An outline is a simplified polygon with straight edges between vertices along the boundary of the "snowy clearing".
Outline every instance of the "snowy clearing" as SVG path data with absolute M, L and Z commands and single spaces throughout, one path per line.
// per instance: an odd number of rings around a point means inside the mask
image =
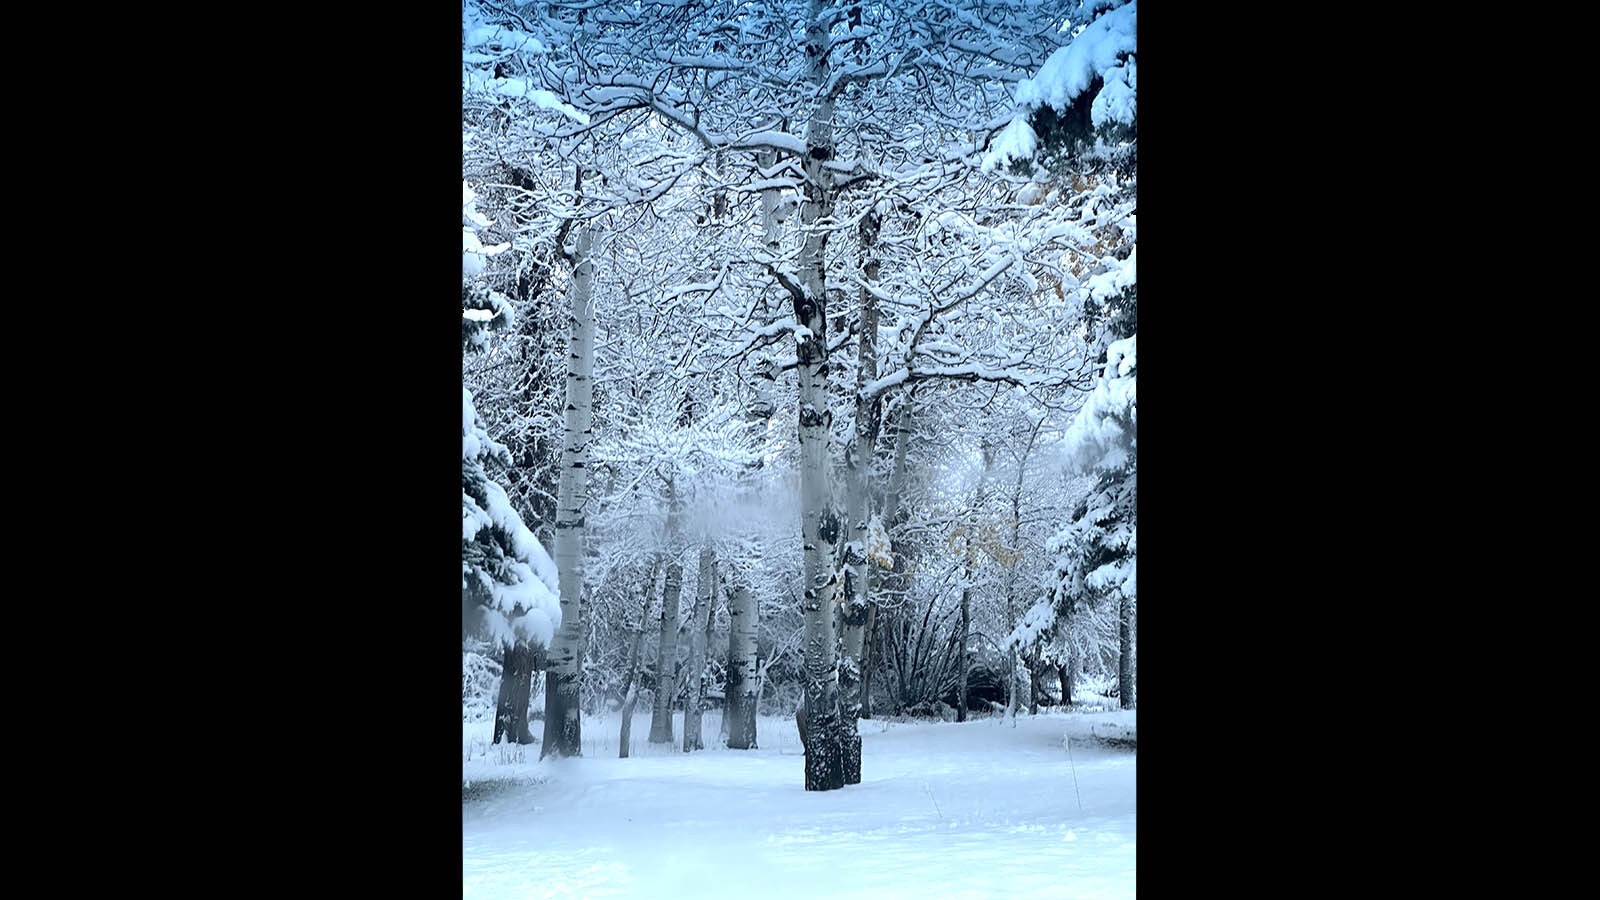
M 636 712 L 630 759 L 617 759 L 618 718 L 584 719 L 584 759 L 538 762 L 538 747 L 488 747 L 491 722 L 463 725 L 463 894 L 470 898 L 649 897 L 1009 898 L 1130 898 L 1135 896 L 1136 754 L 1093 739 L 1132 735 L 1136 711 L 1076 712 L 940 723 L 863 720 L 863 783 L 828 792 L 803 792 L 801 747 L 793 719 L 762 716 L 758 721 L 759 750 L 737 751 L 718 746 L 719 711 L 705 713 L 706 751 L 681 753 L 682 713 L 676 714 L 673 745 L 648 745 L 649 709 Z

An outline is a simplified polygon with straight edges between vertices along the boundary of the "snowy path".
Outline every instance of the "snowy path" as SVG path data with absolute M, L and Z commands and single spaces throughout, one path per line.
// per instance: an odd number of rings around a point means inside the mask
M 792 720 L 763 718 L 759 724 L 760 751 L 732 751 L 718 747 L 687 755 L 636 742 L 632 759 L 616 759 L 616 719 L 587 721 L 585 759 L 507 764 L 477 760 L 464 766 L 479 799 L 463 802 L 463 895 L 470 898 L 638 897 L 845 898 L 1132 898 L 1135 894 L 1136 755 L 1077 741 L 1094 725 L 1133 722 L 1133 712 L 1020 716 L 1015 727 L 997 718 L 945 724 L 863 722 L 864 782 L 835 792 L 807 793 L 801 789 L 801 751 Z M 648 734 L 648 710 L 635 719 L 634 735 Z M 705 735 L 716 735 L 717 713 L 706 714 Z M 1073 734 L 1070 760 L 1061 737 Z M 484 786 L 485 778 L 510 780 Z

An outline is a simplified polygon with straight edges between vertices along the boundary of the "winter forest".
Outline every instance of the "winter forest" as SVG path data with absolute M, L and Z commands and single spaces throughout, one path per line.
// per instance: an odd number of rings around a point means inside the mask
M 464 895 L 484 897 L 871 896 L 1133 896 L 1137 669 L 1137 0 L 462 0 L 462 652 Z

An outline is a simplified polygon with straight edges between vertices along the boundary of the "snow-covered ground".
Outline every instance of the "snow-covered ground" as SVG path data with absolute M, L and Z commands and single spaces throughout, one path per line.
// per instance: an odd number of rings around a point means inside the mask
M 816 898 L 1130 898 L 1135 896 L 1136 755 L 1089 739 L 1136 729 L 1135 711 L 1023 714 L 1012 722 L 996 716 L 959 723 L 863 721 L 863 782 L 832 792 L 802 790 L 802 752 L 792 718 L 760 718 L 757 751 L 727 750 L 716 740 L 721 713 L 707 712 L 703 729 L 708 749 L 689 754 L 648 743 L 649 709 L 635 715 L 630 759 L 617 759 L 618 718 L 585 719 L 583 759 L 537 761 L 539 747 L 488 747 L 491 722 L 463 725 L 463 893 L 468 898 Z M 677 714 L 674 734 L 682 741 L 682 713 Z

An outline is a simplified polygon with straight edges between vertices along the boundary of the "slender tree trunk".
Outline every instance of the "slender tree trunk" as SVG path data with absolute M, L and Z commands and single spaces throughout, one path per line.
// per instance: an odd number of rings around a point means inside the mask
M 1027 444 L 1017 462 L 1017 471 L 1011 495 L 1011 519 L 1010 538 L 1007 549 L 1006 606 L 1006 620 L 1008 631 L 1017 626 L 1017 607 L 1015 587 L 1017 576 L 1017 568 L 1023 557 L 1020 539 L 1020 509 L 1024 479 L 1029 461 L 1041 427 L 1045 419 L 1041 416 L 1032 427 Z M 1021 702 L 1017 691 L 1020 674 L 1018 667 L 1019 655 L 1012 649 L 1008 654 L 1008 680 L 1006 717 L 1014 719 Z
M 717 576 L 718 566 L 714 558 L 712 566 L 712 593 L 708 613 L 703 622 L 703 646 L 704 646 L 701 687 L 697 706 L 701 714 L 710 705 L 708 697 L 712 684 L 709 668 L 709 661 L 715 658 L 714 644 L 716 593 L 720 580 Z M 725 725 L 719 731 L 718 739 L 725 735 Z M 703 749 L 703 742 L 695 749 Z M 725 594 L 722 603 L 726 604 Z M 696 735 L 700 734 L 697 727 Z
M 728 747 L 735 749 L 752 749 L 756 747 L 757 667 L 757 621 L 758 609 L 745 578 L 736 572 L 731 572 L 728 587 L 730 630 L 725 719 L 728 724 Z
M 633 629 L 628 666 L 623 685 L 624 699 L 620 710 L 621 718 L 619 741 L 619 758 L 628 758 L 630 750 L 632 717 L 638 698 L 637 672 L 657 573 L 656 565 L 652 564 L 642 592 L 643 596 L 640 615 Z
M 591 229 L 585 225 L 575 229 L 572 238 L 573 275 L 569 286 L 571 335 L 569 348 L 563 448 L 555 524 L 555 560 L 558 571 L 562 622 L 552 643 L 546 685 L 545 734 L 540 756 L 581 757 L 581 720 L 580 675 L 584 635 L 581 596 L 584 585 L 584 514 L 588 493 L 587 464 L 592 433 L 592 376 L 594 348 L 594 322 L 591 298 L 593 273 Z
M 656 693 L 653 707 L 649 743 L 673 743 L 672 703 L 677 689 L 676 669 L 677 638 L 682 580 L 682 566 L 677 554 L 677 534 L 682 505 L 674 482 L 668 482 L 669 508 L 666 530 L 667 559 L 656 673 Z
M 904 597 L 907 580 L 905 574 L 906 560 L 896 547 L 894 536 L 899 532 L 900 500 L 908 481 L 908 449 L 912 425 L 910 413 L 915 387 L 901 394 L 894 415 L 895 449 L 894 461 L 885 495 L 881 521 L 890 542 L 894 566 L 891 571 L 883 572 L 874 567 L 868 567 L 869 591 L 874 596 L 880 595 L 878 585 L 897 596 Z M 906 660 L 904 652 L 886 654 L 896 674 L 899 693 L 895 706 L 896 713 L 904 713 L 907 699 Z M 886 623 L 882 640 L 890 642 L 903 651 L 904 641 L 889 641 L 896 633 L 892 630 L 904 621 L 892 616 Z M 869 633 L 876 625 L 876 605 L 869 606 L 869 617 L 873 620 Z M 866 666 L 866 675 L 870 677 L 871 666 Z
M 882 405 L 877 395 L 869 397 L 863 389 L 877 378 L 877 341 L 878 313 L 876 295 L 864 285 L 859 291 L 860 317 L 858 340 L 858 369 L 854 435 L 845 455 L 850 478 L 846 517 L 850 535 L 844 554 L 846 582 L 840 606 L 842 652 L 840 675 L 846 784 L 860 783 L 860 737 L 857 722 L 861 715 L 865 637 L 871 599 L 869 592 L 868 534 L 872 471 Z M 867 283 L 876 282 L 879 264 L 873 255 L 880 223 L 877 214 L 869 211 L 858 228 L 862 270 Z
M 967 718 L 969 669 L 970 612 L 971 580 L 973 576 L 971 561 L 972 554 L 969 550 L 969 560 L 966 572 L 966 583 L 962 591 L 960 611 L 959 682 L 957 722 L 965 722 Z
M 1019 685 L 1018 654 L 1014 651 L 1008 651 L 1007 702 L 1005 716 L 1010 719 L 1014 719 L 1020 704 L 1020 694 L 1017 689 Z
M 746 575 L 731 566 L 723 582 L 730 618 L 723 726 L 729 749 L 757 749 L 756 719 L 765 670 L 758 667 L 758 644 L 759 609 Z M 777 215 L 781 192 L 774 188 L 766 188 L 760 195 L 763 243 L 768 258 L 775 262 L 781 249 L 780 225 Z M 776 151 L 763 151 L 757 155 L 758 166 L 769 171 L 778 163 Z M 764 430 L 767 414 L 751 415 L 752 428 Z M 760 544 L 757 540 L 755 558 L 761 558 Z
M 1131 600 L 1124 593 L 1119 604 L 1119 648 L 1118 679 L 1120 708 L 1131 709 L 1135 708 L 1135 682 L 1133 668 L 1133 648 L 1132 644 L 1133 610 Z
M 871 679 L 875 663 L 873 652 L 877 607 L 874 602 L 869 602 L 867 608 L 867 617 L 861 664 L 860 705 L 860 718 L 871 719 Z M 876 568 L 869 565 L 868 576 L 869 589 L 878 580 L 875 574 Z
M 1029 660 L 1028 665 L 1030 688 L 1029 716 L 1034 716 L 1038 714 L 1040 681 L 1039 670 L 1040 662 Z
M 686 678 L 686 687 L 683 748 L 685 753 L 704 748 L 702 733 L 702 716 L 705 694 L 705 665 L 708 640 L 706 633 L 715 596 L 714 556 L 709 545 L 704 545 L 700 551 L 698 580 L 690 630 L 691 649 Z
M 1058 677 L 1061 693 L 1061 706 L 1066 707 L 1072 707 L 1073 684 L 1075 669 L 1075 663 L 1070 655 L 1069 660 L 1058 666 Z

